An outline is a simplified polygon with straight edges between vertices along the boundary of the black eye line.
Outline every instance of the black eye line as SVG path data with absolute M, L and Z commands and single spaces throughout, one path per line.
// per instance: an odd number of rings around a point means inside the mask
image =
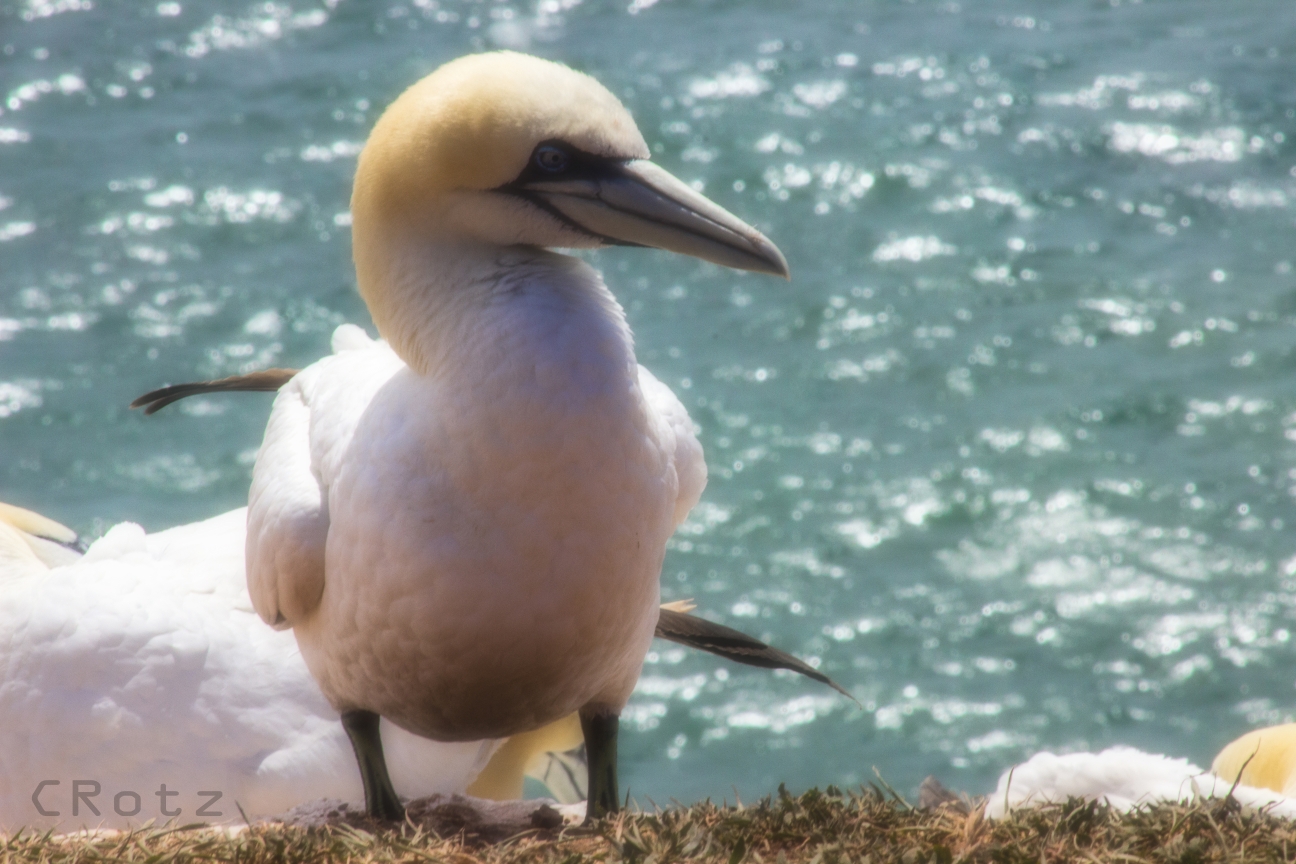
M 521 173 L 513 180 L 498 187 L 498 191 L 516 192 L 529 183 L 551 181 L 560 177 L 564 180 L 595 179 L 606 179 L 618 173 L 618 168 L 627 161 L 591 154 L 574 147 L 558 139 L 549 139 L 536 145 Z M 548 147 L 556 148 L 566 155 L 568 161 L 564 168 L 556 171 L 542 168 L 538 163 L 537 156 L 542 149 Z

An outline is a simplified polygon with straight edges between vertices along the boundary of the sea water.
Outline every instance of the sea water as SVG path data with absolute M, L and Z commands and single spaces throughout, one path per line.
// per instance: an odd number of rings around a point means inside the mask
M 617 249 L 590 255 L 629 313 L 641 361 L 676 390 L 701 428 L 711 479 L 702 502 L 672 541 L 661 580 L 665 599 L 694 598 L 701 613 L 794 651 L 850 689 L 863 707 L 803 678 L 735 666 L 657 642 L 622 723 L 622 781 L 640 802 L 764 796 L 776 788 L 885 781 L 908 794 L 927 773 L 976 793 L 1029 753 L 1127 744 L 1205 762 L 1233 735 L 1296 713 L 1296 357 L 1296 146 L 1296 11 L 1287 0 L 1069 0 L 1065 2 L 704 2 L 700 0 L 326 0 L 3 0 L 0 22 L 0 495 L 95 535 L 121 519 L 158 529 L 241 506 L 271 397 L 247 394 L 194 399 L 146 419 L 126 404 L 159 384 L 309 363 L 327 351 L 331 329 L 348 320 L 371 329 L 350 266 L 348 196 L 356 155 L 381 108 L 411 82 L 458 54 L 505 46 L 560 60 L 599 77 L 632 110 L 658 162 L 769 235 L 788 256 L 793 281 L 739 273 L 653 250 Z

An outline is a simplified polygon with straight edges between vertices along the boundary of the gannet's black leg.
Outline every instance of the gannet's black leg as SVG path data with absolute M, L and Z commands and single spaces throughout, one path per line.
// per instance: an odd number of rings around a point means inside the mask
M 370 711 L 358 709 L 341 713 L 341 720 L 353 747 L 358 763 L 363 785 L 367 814 L 373 818 L 394 821 L 404 821 L 405 812 L 391 782 L 385 761 L 379 729 L 379 715 Z
M 620 805 L 617 775 L 617 738 L 619 723 L 618 714 L 604 707 L 580 710 L 580 717 L 585 746 L 588 769 L 588 787 L 586 824 L 619 811 Z

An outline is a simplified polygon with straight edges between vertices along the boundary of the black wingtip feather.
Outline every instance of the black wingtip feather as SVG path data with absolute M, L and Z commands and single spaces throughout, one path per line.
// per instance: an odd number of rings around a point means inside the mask
M 711 653 L 734 662 L 761 668 L 782 669 L 793 671 L 831 687 L 859 704 L 855 697 L 829 677 L 798 658 L 739 631 L 695 616 L 666 609 L 661 609 L 655 635 L 661 638 Z
M 130 403 L 131 409 L 144 408 L 144 415 L 150 415 L 175 402 L 193 395 L 217 392 L 276 392 L 300 370 L 274 368 L 210 381 L 192 382 L 171 385 L 148 392 Z

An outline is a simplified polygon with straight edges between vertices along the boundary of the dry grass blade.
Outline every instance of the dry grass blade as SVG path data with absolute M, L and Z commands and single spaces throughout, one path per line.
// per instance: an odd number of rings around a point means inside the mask
M 1078 800 L 1037 808 L 1021 808 L 1003 820 L 987 821 L 979 807 L 968 814 L 949 805 L 924 810 L 909 808 L 880 790 L 846 794 L 831 788 L 794 795 L 785 793 L 739 809 L 706 802 L 647 814 L 620 813 L 589 830 L 527 833 L 493 845 L 470 845 L 460 836 L 445 837 L 408 825 L 404 831 L 370 832 L 347 827 L 305 829 L 263 824 L 240 830 L 148 827 L 127 833 L 55 835 L 24 832 L 0 837 L 0 862 L 162 864 L 166 862 L 233 862 L 256 864 L 332 861 L 377 864 L 444 862 L 448 864 L 561 864 L 703 862 L 710 864 L 787 861 L 791 864 L 835 864 L 852 861 L 946 864 L 969 862 L 1080 864 L 1123 861 L 1132 864 L 1210 864 L 1232 861 L 1285 863 L 1296 844 L 1296 825 L 1263 812 L 1245 810 L 1233 799 L 1215 799 L 1143 807 L 1122 815 L 1103 804 Z

